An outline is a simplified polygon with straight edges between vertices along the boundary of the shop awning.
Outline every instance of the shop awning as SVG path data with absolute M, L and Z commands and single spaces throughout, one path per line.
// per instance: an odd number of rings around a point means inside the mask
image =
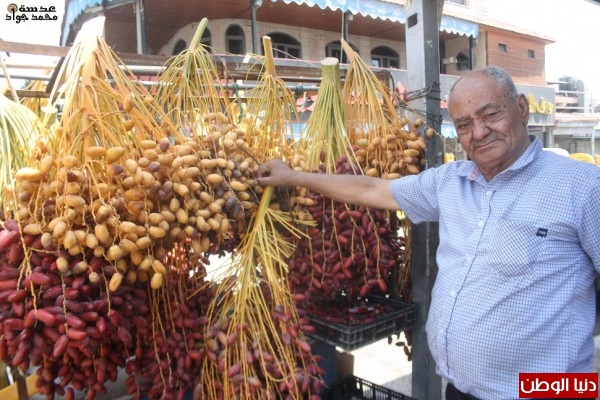
M 90 9 L 112 7 L 134 2 L 134 0 L 70 0 L 65 7 L 65 12 L 63 18 L 61 45 L 66 45 L 66 41 L 73 22 L 84 13 Z
M 478 24 L 468 21 L 446 15 L 443 15 L 441 21 L 440 26 L 440 30 L 455 34 L 469 36 L 476 38 L 478 35 Z
M 403 5 L 377 0 L 271 0 L 272 2 L 281 1 L 287 4 L 291 3 L 305 5 L 312 7 L 317 6 L 323 9 L 328 8 L 332 10 L 340 10 L 344 12 L 348 11 L 353 14 L 359 14 L 373 18 L 387 19 L 394 22 L 405 23 L 406 19 Z
M 282 1 L 287 4 L 293 3 L 312 7 L 316 6 L 322 9 L 340 10 L 373 18 L 386 19 L 394 22 L 405 23 L 406 19 L 404 6 L 400 4 L 387 1 L 375 0 L 271 0 L 271 2 Z M 476 23 L 445 15 L 442 15 L 440 26 L 440 30 L 455 34 L 476 37 L 478 36 L 478 24 Z

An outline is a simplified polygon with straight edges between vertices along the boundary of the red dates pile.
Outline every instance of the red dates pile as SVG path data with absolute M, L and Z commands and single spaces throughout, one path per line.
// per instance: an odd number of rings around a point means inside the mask
M 73 256 L 64 251 L 44 249 L 39 235 L 21 235 L 16 222 L 8 218 L 0 232 L 0 359 L 12 367 L 27 371 L 33 368 L 38 376 L 35 384 L 40 393 L 52 400 L 57 394 L 71 400 L 79 392 L 84 392 L 88 399 L 94 399 L 97 394 L 107 393 L 107 381 L 116 381 L 120 368 L 127 371 L 127 391 L 136 398 L 159 399 L 179 399 L 192 390 L 198 377 L 203 354 L 196 343 L 202 339 L 204 311 L 212 297 L 208 286 L 190 285 L 186 287 L 182 282 L 191 282 L 172 272 L 171 279 L 158 291 L 149 289 L 149 283 L 123 281 L 114 292 L 109 290 L 110 279 L 116 272 L 114 265 L 90 252 Z M 68 260 L 68 270 L 61 272 L 57 262 L 59 258 Z
M 370 294 L 387 294 L 392 281 L 394 268 L 401 268 L 404 249 L 403 239 L 392 221 L 392 214 L 388 211 L 344 204 L 315 193 L 308 193 L 307 197 L 312 200 L 309 206 L 304 206 L 304 210 L 310 213 L 317 226 L 307 228 L 308 238 L 299 240 L 294 256 L 289 261 L 289 280 L 293 293 L 305 295 L 311 301 L 329 302 L 343 297 L 349 301 L 364 297 Z M 344 156 L 338 163 L 337 173 L 355 174 L 355 170 Z

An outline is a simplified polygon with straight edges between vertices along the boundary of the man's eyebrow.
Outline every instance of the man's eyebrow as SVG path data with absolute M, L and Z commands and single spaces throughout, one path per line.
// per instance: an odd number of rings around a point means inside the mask
M 479 115 L 490 109 L 498 110 L 502 108 L 503 106 L 499 104 L 493 103 L 487 103 L 476 110 L 474 114 Z
M 472 119 L 469 117 L 466 116 L 462 117 L 458 117 L 455 119 L 454 120 L 454 124 L 455 124 L 465 121 L 469 121 Z
M 491 109 L 495 110 L 499 110 L 503 108 L 503 105 L 495 103 L 488 103 L 478 108 L 474 113 L 476 115 L 480 115 L 487 111 Z M 463 121 L 467 121 L 471 120 L 471 118 L 467 116 L 461 116 L 463 117 L 458 117 L 454 119 L 455 123 Z

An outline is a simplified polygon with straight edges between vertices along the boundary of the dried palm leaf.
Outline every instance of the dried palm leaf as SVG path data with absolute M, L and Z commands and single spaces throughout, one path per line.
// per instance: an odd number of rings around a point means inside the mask
M 180 139 L 173 125 L 161 108 L 117 55 L 108 45 L 102 36 L 82 30 L 69 51 L 58 72 L 56 81 L 63 83 L 54 86 L 50 94 L 51 104 L 57 108 L 62 103 L 62 115 L 56 139 L 56 155 L 66 154 L 76 156 L 82 164 L 93 159 L 85 150 L 91 147 L 121 147 L 126 150 L 125 154 L 132 156 L 138 153 L 142 141 L 148 139 L 158 140 L 169 137 Z M 91 164 L 90 169 L 99 168 L 100 164 Z
M 190 135 L 205 135 L 221 129 L 229 124 L 229 118 L 223 118 L 231 105 L 225 87 L 221 82 L 217 68 L 209 47 L 199 42 L 208 23 L 208 19 L 204 18 L 199 24 L 188 49 L 173 57 L 166 64 L 165 71 L 159 77 L 157 83 L 156 99 L 168 112 L 169 117 L 177 124 L 182 131 Z
M 253 149 L 255 155 L 261 162 L 271 158 L 288 159 L 292 156 L 292 133 L 295 125 L 300 126 L 299 116 L 297 112 L 295 99 L 293 94 L 286 84 L 276 73 L 271 40 L 269 36 L 263 36 L 265 55 L 261 60 L 263 65 L 259 79 L 255 87 L 249 90 L 246 95 L 248 100 L 244 117 L 240 125 L 246 133 L 246 140 L 249 147 Z
M 0 197 L 0 206 L 8 203 L 9 199 L 13 201 L 13 195 L 14 173 L 18 170 L 27 166 L 36 144 L 43 131 L 41 122 L 34 112 L 25 106 L 8 99 L 3 94 L 0 98 L 0 185 L 3 189 L 3 196 Z M 8 194 L 11 198 L 5 198 Z

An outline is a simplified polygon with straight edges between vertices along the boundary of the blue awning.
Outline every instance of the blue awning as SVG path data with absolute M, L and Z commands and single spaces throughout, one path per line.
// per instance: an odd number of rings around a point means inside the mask
M 94 8 L 118 6 L 122 4 L 133 3 L 134 0 L 70 0 L 66 6 L 63 18 L 61 45 L 65 46 L 71 26 L 75 21 L 78 18 L 87 11 Z
M 374 18 L 385 19 L 404 24 L 406 20 L 404 5 L 378 0 L 271 0 L 271 2 L 282 1 L 287 4 L 295 4 L 306 5 L 310 7 L 318 6 L 322 9 L 328 8 L 332 10 L 339 10 Z M 478 24 L 476 23 L 445 15 L 442 15 L 440 26 L 440 30 L 455 34 L 478 37 Z
M 462 35 L 471 36 L 476 38 L 478 35 L 478 24 L 472 22 L 449 16 L 443 14 L 440 25 L 440 30 L 455 34 Z
M 63 24 L 62 28 L 63 30 L 61 38 L 61 45 L 65 45 L 67 40 L 68 34 L 71 28 L 72 23 L 88 8 L 101 5 L 102 1 L 100 0 L 71 0 L 66 6 L 66 7 L 63 19 Z
M 293 3 L 302 5 L 306 5 L 310 7 L 318 6 L 322 9 L 328 8 L 332 10 L 340 10 L 344 12 L 348 11 L 353 14 L 359 14 L 373 18 L 387 19 L 395 22 L 404 23 L 406 22 L 404 7 L 402 5 L 378 0 L 271 0 L 272 2 L 281 1 L 287 4 Z

